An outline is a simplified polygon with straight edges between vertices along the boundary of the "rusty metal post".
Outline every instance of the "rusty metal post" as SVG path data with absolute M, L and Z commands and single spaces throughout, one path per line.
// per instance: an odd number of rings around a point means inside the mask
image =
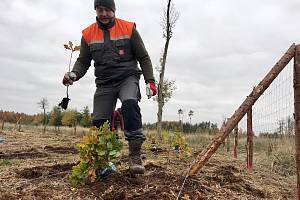
M 237 159 L 238 155 L 238 124 L 234 129 L 234 158 Z
M 252 106 L 247 113 L 247 168 L 252 170 L 253 168 L 253 137 L 252 120 Z
M 295 127 L 295 146 L 296 151 L 295 155 L 296 159 L 297 181 L 297 199 L 300 200 L 300 45 L 296 45 L 296 49 L 294 61 L 294 107 Z
M 189 172 L 190 175 L 198 173 L 204 165 L 215 152 L 222 143 L 238 123 L 248 111 L 250 108 L 263 93 L 269 86 L 272 82 L 290 61 L 294 57 L 295 53 L 295 44 L 293 44 L 287 51 L 274 66 L 264 78 L 250 94 L 235 112 L 232 116 L 220 130 L 216 137 L 213 139 L 212 143 L 208 145 L 206 149 L 198 155 L 198 159 L 193 163 Z

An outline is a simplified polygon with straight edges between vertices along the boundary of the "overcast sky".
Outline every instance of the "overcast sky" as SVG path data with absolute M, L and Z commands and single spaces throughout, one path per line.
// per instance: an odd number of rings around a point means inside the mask
M 184 109 L 184 121 L 188 120 L 188 110 L 194 110 L 192 122 L 209 121 L 220 123 L 224 116 L 230 117 L 250 92 L 265 75 L 292 43 L 300 43 L 300 0 L 254 0 L 250 1 L 240 0 L 211 0 L 207 1 L 195 0 L 186 1 L 180 0 L 174 0 L 176 10 L 180 12 L 180 17 L 176 25 L 170 44 L 166 69 L 166 77 L 175 81 L 177 89 L 172 98 L 166 105 L 164 109 L 163 120 L 178 120 L 178 108 Z M 49 111 L 60 102 L 65 95 L 66 89 L 61 83 L 62 77 L 67 70 L 70 53 L 63 48 L 63 44 L 71 40 L 76 45 L 80 43 L 81 30 L 95 21 L 95 13 L 92 0 L 0 0 L 0 45 L 0 109 L 34 114 L 42 111 L 36 104 L 44 96 L 49 102 Z M 152 61 L 154 69 L 159 63 L 159 58 L 163 49 L 164 42 L 160 25 L 163 8 L 166 4 L 166 0 L 121 0 L 116 0 L 116 16 L 136 23 Z M 95 88 L 93 73 L 93 66 L 91 66 L 86 76 L 70 88 L 70 108 L 76 108 L 80 111 L 86 105 L 92 108 L 93 95 Z M 148 100 L 145 94 L 145 85 L 142 77 L 140 85 L 143 99 L 140 104 L 142 110 L 143 122 L 156 122 L 157 105 L 154 101 Z M 75 53 L 73 63 L 79 53 Z

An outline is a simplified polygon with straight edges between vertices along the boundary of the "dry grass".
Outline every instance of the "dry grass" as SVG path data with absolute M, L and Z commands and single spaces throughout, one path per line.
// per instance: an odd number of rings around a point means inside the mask
M 47 151 L 46 146 L 72 148 L 81 138 L 81 133 L 75 135 L 72 128 L 62 128 L 60 132 L 48 132 L 44 134 L 34 127 L 22 127 L 23 132 L 8 131 L 11 126 L 6 125 L 6 130 L 0 135 L 6 139 L 5 144 L 0 144 L 0 152 L 7 153 L 11 152 L 15 153 L 22 152 L 29 153 L 27 158 L 0 159 L 0 199 L 65 199 L 74 199 L 78 198 L 87 199 L 102 199 L 93 197 L 94 194 L 100 195 L 100 190 L 114 186 L 113 194 L 124 191 L 130 195 L 136 194 L 132 191 L 139 189 L 139 197 L 144 197 L 159 192 L 160 196 L 152 196 L 159 200 L 164 195 L 168 195 L 174 199 L 183 180 L 183 171 L 187 169 L 195 155 L 186 160 L 176 156 L 172 157 L 165 152 L 152 152 L 145 148 L 144 150 L 147 158 L 148 173 L 144 176 L 142 184 L 135 186 L 136 183 L 131 183 L 134 179 L 130 179 L 126 176 L 122 176 L 122 180 L 116 179 L 117 182 L 107 184 L 101 183 L 99 188 L 88 187 L 75 189 L 70 186 L 69 181 L 69 165 L 77 162 L 79 158 L 77 154 Z M 232 152 L 226 154 L 226 149 L 222 144 L 218 151 L 209 161 L 198 175 L 188 179 L 184 190 L 184 195 L 190 195 L 190 199 L 197 199 L 192 195 L 198 194 L 199 199 L 295 199 L 296 178 L 294 174 L 293 156 L 294 146 L 293 138 L 281 138 L 276 140 L 268 138 L 254 138 L 254 170 L 250 171 L 245 168 L 245 137 L 240 138 L 238 159 L 233 159 Z M 193 148 L 193 153 L 198 152 L 209 144 L 213 136 L 206 133 L 186 135 L 186 139 Z M 47 157 L 41 157 L 43 152 L 47 152 Z M 148 136 L 153 131 L 145 131 Z M 41 175 L 41 179 L 31 178 Z M 1 196 L 1 191 L 8 196 Z M 129 183 L 121 182 L 128 179 Z M 54 175 L 58 172 L 64 174 Z M 66 168 L 68 170 L 58 171 Z M 231 141 L 231 151 L 233 146 Z M 124 190 L 125 186 L 129 190 Z
M 74 129 L 73 127 L 63 126 L 59 127 L 59 129 L 57 129 L 53 126 L 47 126 L 46 128 L 46 132 L 53 133 L 61 133 L 72 134 L 74 133 Z M 41 125 L 21 125 L 21 129 L 20 132 L 31 132 L 42 133 L 43 131 L 43 126 Z M 9 123 L 5 123 L 4 130 L 5 131 L 10 131 L 17 132 L 19 127 L 14 124 Z M 83 135 L 89 132 L 89 128 L 85 128 L 80 126 L 78 126 L 76 132 L 76 134 L 81 135 Z
M 61 154 L 58 152 L 51 152 L 47 151 L 47 157 L 29 157 L 21 159 L 16 158 L 10 159 L 12 165 L 0 166 L 0 199 L 125 199 L 163 199 L 175 199 L 184 178 L 184 172 L 188 167 L 191 161 L 187 161 L 175 156 L 170 157 L 165 151 L 161 152 L 151 152 L 144 148 L 144 152 L 147 158 L 146 163 L 147 173 L 141 177 L 137 178 L 133 178 L 127 175 L 126 170 L 126 156 L 122 158 L 121 162 L 124 169 L 114 176 L 106 181 L 84 187 L 74 188 L 70 186 L 69 176 L 70 168 L 78 159 L 77 154 Z M 286 177 L 278 176 L 276 173 L 257 168 L 253 171 L 246 170 L 242 161 L 233 159 L 229 156 L 220 152 L 213 156 L 198 175 L 188 178 L 183 190 L 183 196 L 190 197 L 185 199 L 218 199 L 222 200 L 233 199 L 293 199 L 293 195 L 292 182 Z M 71 134 L 66 134 L 58 135 L 55 133 L 39 134 L 35 133 L 21 133 L 5 132 L 3 136 L 10 138 L 4 145 L 0 146 L 0 151 L 13 152 L 17 144 L 22 152 L 32 148 L 41 151 L 45 151 L 45 146 L 62 146 L 67 147 L 74 143 L 78 142 L 79 138 Z
M 258 169 L 264 169 L 264 171 L 273 172 L 285 177 L 295 180 L 296 169 L 295 154 L 295 141 L 293 136 L 284 136 L 276 138 L 260 137 L 254 137 L 254 166 Z M 186 140 L 194 150 L 194 151 L 199 153 L 209 145 L 213 139 L 214 135 L 205 132 L 202 133 L 185 134 Z M 247 138 L 245 134 L 239 135 L 238 142 L 238 160 L 246 164 L 247 151 L 246 148 Z M 220 146 L 217 152 L 218 154 L 222 154 L 233 158 L 233 150 L 234 142 L 233 135 L 230 135 L 230 151 L 228 154 L 226 151 L 226 147 L 225 143 Z M 152 132 L 148 132 L 149 133 L 155 134 Z

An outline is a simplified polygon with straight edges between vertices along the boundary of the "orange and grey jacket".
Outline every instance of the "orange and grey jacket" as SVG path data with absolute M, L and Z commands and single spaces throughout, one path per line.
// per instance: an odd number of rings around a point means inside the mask
M 135 27 L 134 23 L 119 19 L 116 18 L 111 26 L 108 28 L 103 27 L 98 20 L 94 23 L 82 31 L 83 35 L 81 41 L 81 47 L 79 57 L 75 63 L 72 71 L 76 74 L 79 80 L 83 76 L 84 76 L 91 64 L 91 60 L 94 60 L 95 73 L 97 86 L 105 85 L 118 82 L 129 76 L 134 75 L 139 76 L 143 73 L 144 78 L 146 82 L 154 81 L 152 63 L 141 38 Z M 141 69 L 138 66 L 137 61 L 139 62 Z

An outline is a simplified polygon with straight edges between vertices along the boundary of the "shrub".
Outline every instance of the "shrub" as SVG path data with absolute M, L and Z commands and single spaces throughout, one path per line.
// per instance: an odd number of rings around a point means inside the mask
M 120 156 L 123 144 L 118 138 L 117 132 L 110 131 L 110 127 L 108 122 L 105 122 L 103 126 L 98 129 L 95 127 L 91 128 L 90 134 L 82 138 L 82 143 L 76 145 L 77 150 L 78 148 L 80 159 L 80 163 L 72 168 L 71 183 L 75 186 L 79 184 L 83 185 L 89 182 L 95 182 L 101 178 L 99 174 L 102 170 L 106 169 L 111 167 L 110 162 L 114 160 Z

